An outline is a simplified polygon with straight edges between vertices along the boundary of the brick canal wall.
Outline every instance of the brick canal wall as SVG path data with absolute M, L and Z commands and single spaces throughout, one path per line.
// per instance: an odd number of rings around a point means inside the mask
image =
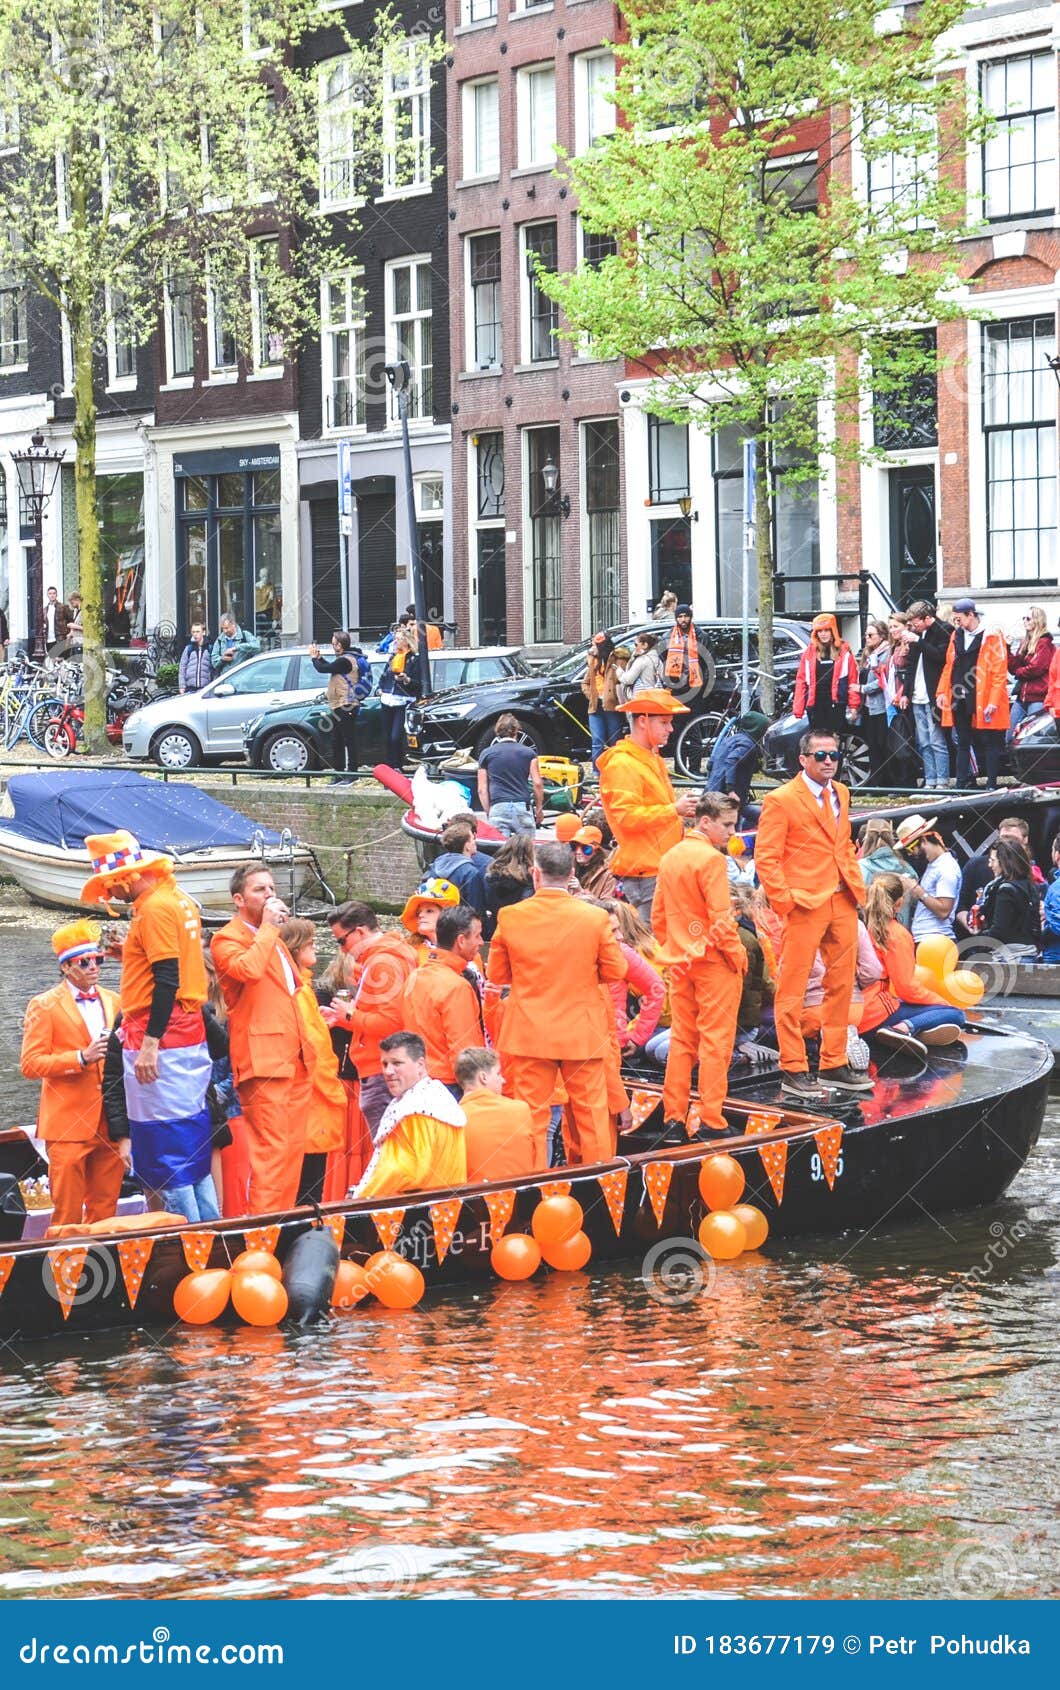
M 327 882 L 338 899 L 361 898 L 381 909 L 400 909 L 421 878 L 414 843 L 401 831 L 400 822 L 405 807 L 400 800 L 382 793 L 360 792 L 319 784 L 308 789 L 283 782 L 248 783 L 241 780 L 236 788 L 212 789 L 220 800 L 249 818 L 276 829 L 289 828 L 316 852 Z

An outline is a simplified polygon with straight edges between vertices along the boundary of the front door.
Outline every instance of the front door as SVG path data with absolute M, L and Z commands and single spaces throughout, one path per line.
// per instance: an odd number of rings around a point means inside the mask
M 485 646 L 507 644 L 507 607 L 505 529 L 482 528 L 477 531 L 477 549 L 478 643 Z
M 891 540 L 891 593 L 901 608 L 919 599 L 935 600 L 938 588 L 935 473 L 932 465 L 896 469 L 890 472 Z

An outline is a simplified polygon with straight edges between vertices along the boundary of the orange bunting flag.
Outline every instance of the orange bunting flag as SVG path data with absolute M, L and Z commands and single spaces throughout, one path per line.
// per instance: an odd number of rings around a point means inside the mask
M 0 1293 L 1 1295 L 6 1285 L 14 1264 L 15 1258 L 13 1255 L 2 1255 L 0 1258 Z
M 778 1206 L 782 1203 L 783 1197 L 787 1155 L 787 1143 L 783 1141 L 777 1143 L 760 1146 L 759 1155 L 772 1187 Z
M 49 1252 L 49 1258 L 52 1269 L 56 1295 L 62 1309 L 64 1320 L 68 1318 L 76 1297 L 88 1251 L 88 1246 L 74 1246 Z
M 661 1228 L 673 1171 L 673 1163 L 661 1161 L 646 1165 L 644 1172 L 644 1181 L 656 1219 L 657 1225 Z
M 702 1118 L 697 1106 L 693 1104 L 689 1109 L 686 1116 L 686 1127 L 690 1138 L 694 1137 L 702 1125 Z
M 143 1277 L 153 1249 L 153 1239 L 133 1239 L 121 1240 L 116 1245 L 130 1307 L 134 1308 L 142 1285 Z
M 244 1248 L 248 1251 L 262 1251 L 269 1254 L 274 1254 L 281 1230 L 278 1224 L 246 1230 L 244 1234 Z
M 544 1185 L 540 1188 L 542 1200 L 559 1196 L 570 1196 L 572 1183 L 569 1179 Z
M 640 1090 L 634 1090 L 631 1094 L 630 1105 L 632 1128 L 638 1128 L 649 1117 L 658 1104 L 659 1098 L 657 1093 Z
M 514 1208 L 516 1193 L 513 1189 L 483 1194 L 490 1217 L 490 1237 L 491 1247 L 496 1245 L 504 1233 L 506 1227 L 511 1218 Z
M 838 1160 L 843 1134 L 843 1126 L 837 1123 L 816 1130 L 814 1136 L 823 1170 L 830 1190 L 834 1189 Z
M 386 1250 L 392 1249 L 401 1229 L 405 1213 L 404 1208 L 382 1211 L 372 1216 L 380 1240 Z
M 597 1177 L 607 1205 L 616 1233 L 620 1233 L 629 1169 L 621 1168 Z
M 750 1114 L 747 1119 L 744 1131 L 746 1136 L 751 1136 L 766 1133 L 771 1131 L 781 1124 L 781 1118 L 764 1114 Z
M 429 1205 L 429 1212 L 432 1222 L 438 1263 L 443 1262 L 450 1247 L 462 1206 L 462 1199 L 453 1198 Z
M 331 1234 L 341 1254 L 345 1234 L 346 1218 L 343 1214 L 326 1217 L 324 1224 Z
M 204 1271 L 208 1264 L 216 1234 L 205 1231 L 195 1231 L 183 1235 L 181 1241 L 188 1271 Z

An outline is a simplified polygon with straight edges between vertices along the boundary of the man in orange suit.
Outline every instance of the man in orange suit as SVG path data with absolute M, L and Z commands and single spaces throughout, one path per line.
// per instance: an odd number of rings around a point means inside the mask
M 657 961 L 669 967 L 671 1034 L 663 1089 L 664 1143 L 683 1144 L 690 1135 L 686 1123 L 690 1100 L 692 1069 L 698 1057 L 699 1115 L 704 1128 L 720 1132 L 727 1128 L 722 1108 L 735 1039 L 740 998 L 747 958 L 732 909 L 724 850 L 735 829 L 739 813 L 729 796 L 709 791 L 698 800 L 695 829 L 665 854 L 660 864 L 653 907 L 653 929 L 659 945 Z
M 613 874 L 622 878 L 624 899 L 650 924 L 657 869 L 664 853 L 682 838 L 684 820 L 694 815 L 696 800 L 690 794 L 677 798 L 660 752 L 671 736 L 674 715 L 689 712 L 668 690 L 646 688 L 618 708 L 630 716 L 630 735 L 602 753 L 598 761 L 600 802 L 618 844 L 609 866 Z
M 478 956 L 481 943 L 481 920 L 467 905 L 441 910 L 437 923 L 434 956 L 409 976 L 404 989 L 404 1026 L 424 1039 L 429 1074 L 459 1094 L 455 1065 L 459 1053 L 468 1046 L 480 1044 L 484 1035 L 479 994 L 465 972 Z
M 245 863 L 233 871 L 230 886 L 236 916 L 213 937 L 211 950 L 229 1017 L 230 1059 L 246 1122 L 250 1166 L 249 1207 L 253 1214 L 279 1213 L 293 1207 L 297 1197 L 304 1146 L 305 1114 L 310 1088 L 307 1058 L 295 998 L 299 983 L 294 965 L 278 934 L 289 913 L 277 896 L 271 872 L 259 863 Z
M 800 738 L 800 774 L 765 797 L 756 840 L 755 867 L 770 904 L 784 924 L 774 1006 L 784 1094 L 796 1100 L 815 1101 L 828 1089 L 855 1092 L 872 1091 L 872 1081 L 848 1066 L 847 1035 L 857 956 L 857 910 L 865 902 L 865 884 L 851 840 L 848 789 L 834 780 L 839 746 L 834 734 L 809 730 Z M 818 1080 L 811 1078 L 800 1023 L 809 976 L 818 950 L 826 967 Z
M 533 1121 L 527 1103 L 503 1095 L 504 1076 L 497 1052 L 476 1045 L 461 1051 L 456 1060 L 456 1077 L 462 1088 L 461 1105 L 466 1119 L 465 1138 L 468 1184 L 500 1180 L 517 1180 L 536 1171 Z
M 21 1061 L 23 1076 L 42 1080 L 37 1133 L 47 1146 L 53 1210 L 52 1226 L 78 1225 L 111 1218 L 116 1212 L 124 1169 L 123 1160 L 109 1139 L 102 1101 L 102 1068 L 110 1031 L 118 1011 L 118 997 L 98 985 L 101 954 L 99 925 L 81 920 L 58 929 L 51 938 L 62 978 L 56 986 L 30 1000 L 25 1014 Z
M 529 1105 L 534 1124 L 535 1168 L 548 1167 L 547 1137 L 553 1093 L 562 1079 L 583 1163 L 609 1161 L 615 1156 L 616 1140 L 608 1106 L 606 1064 L 614 1026 L 613 1009 L 601 986 L 626 978 L 627 965 L 614 938 L 608 913 L 569 896 L 573 862 L 569 846 L 547 842 L 536 847 L 535 896 L 501 910 L 487 965 L 487 979 L 493 986 L 511 985 L 500 1027 L 499 1042 L 510 1091 Z

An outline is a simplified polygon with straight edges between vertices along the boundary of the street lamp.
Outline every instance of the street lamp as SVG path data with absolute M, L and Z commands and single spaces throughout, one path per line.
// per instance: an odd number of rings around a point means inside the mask
M 559 483 L 559 469 L 549 454 L 541 470 L 545 492 L 551 504 L 553 501 L 556 509 L 561 512 L 564 518 L 569 518 L 571 511 L 571 503 L 569 495 L 565 494 L 557 498 L 557 491 Z
M 34 530 L 34 551 L 32 577 L 32 597 L 34 606 L 33 661 L 43 662 L 45 655 L 43 589 L 43 549 L 42 526 L 44 508 L 53 493 L 61 464 L 65 455 L 64 451 L 51 452 L 45 449 L 44 435 L 39 431 L 32 435 L 29 449 L 12 453 L 23 499 L 32 514 Z
M 411 369 L 408 360 L 402 359 L 385 366 L 385 373 L 395 396 L 402 434 L 409 550 L 417 628 L 421 697 L 429 696 L 432 689 L 426 625 L 426 596 L 415 515 L 414 491 L 408 418 L 409 390 L 411 383 Z
M 1046 360 L 1056 379 L 1059 387 L 1060 385 L 1060 354 L 1057 354 Z
M 677 502 L 679 510 L 683 518 L 692 520 L 698 522 L 699 518 L 698 510 L 693 510 L 693 500 L 691 496 L 686 495 L 679 498 Z

